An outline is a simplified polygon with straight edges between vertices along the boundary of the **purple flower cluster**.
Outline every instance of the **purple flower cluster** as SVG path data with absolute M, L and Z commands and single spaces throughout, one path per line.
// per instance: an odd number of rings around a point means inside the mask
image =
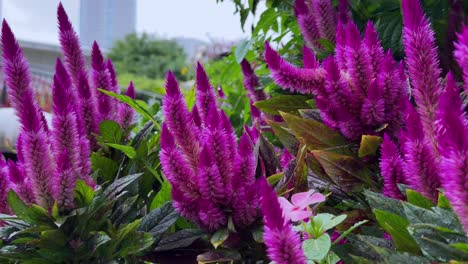
M 322 48 L 322 46 L 319 42 L 319 40 L 327 40 L 334 44 L 335 41 L 335 34 L 338 23 L 346 24 L 350 19 L 350 14 L 347 0 L 340 0 L 338 6 L 338 13 L 333 6 L 331 0 L 295 0 L 294 12 L 298 22 L 300 29 L 307 44 L 311 49 L 316 50 Z
M 241 228 L 251 224 L 259 217 L 259 205 L 258 182 L 255 177 L 256 162 L 253 147 L 258 137 L 253 131 L 246 131 L 241 137 L 238 143 L 232 126 L 224 111 L 218 109 L 215 92 L 202 66 L 198 64 L 196 72 L 196 105 L 189 111 L 177 82 L 173 74 L 169 72 L 167 76 L 166 87 L 166 94 L 163 100 L 163 110 L 165 119 L 161 136 L 161 149 L 160 156 L 163 171 L 172 186 L 172 193 L 175 207 L 183 216 L 209 231 L 213 231 L 227 225 L 230 216 L 236 227 Z
M 442 187 L 454 210 L 458 215 L 465 229 L 468 230 L 468 189 L 466 183 L 468 179 L 468 117 L 465 111 L 466 105 L 461 98 L 460 91 L 452 74 L 447 74 L 445 81 L 445 90 L 440 79 L 441 72 L 435 46 L 434 34 L 418 0 L 402 0 L 404 24 L 404 46 L 407 57 L 406 62 L 413 95 L 416 103 L 416 109 L 407 101 L 405 124 L 405 128 L 398 137 L 399 147 L 388 138 L 383 139 L 381 168 L 384 181 L 384 193 L 395 198 L 401 198 L 396 186 L 398 182 L 408 184 L 412 188 L 420 192 L 433 201 L 437 200 L 437 189 Z M 468 68 L 467 59 L 468 53 L 467 28 L 459 35 L 456 45 L 455 57 L 462 70 L 466 89 L 467 85 Z
M 384 52 L 375 29 L 372 23 L 368 23 L 362 40 L 357 26 L 351 22 L 344 24 L 338 24 L 336 35 L 336 48 L 334 56 L 327 57 L 320 65 L 312 51 L 304 46 L 303 53 L 303 68 L 296 67 L 286 61 L 266 43 L 265 58 L 269 67 L 274 81 L 283 88 L 295 92 L 307 94 L 313 94 L 317 107 L 320 111 L 324 123 L 330 127 L 339 131 L 346 137 L 354 140 L 360 138 L 362 134 L 375 134 L 377 129 L 387 125 L 386 131 L 391 134 L 395 133 L 403 122 L 403 113 L 407 92 L 406 78 L 402 64 L 396 62 L 389 51 Z
M 264 240 L 267 247 L 267 252 L 268 256 L 274 263 L 283 264 L 295 263 L 298 264 L 307 263 L 301 246 L 302 244 L 299 236 L 293 229 L 290 221 L 287 220 L 281 208 L 276 194 L 271 186 L 269 186 L 265 179 L 261 183 L 261 187 L 262 199 L 261 204 L 265 227 L 264 232 Z
M 0 212 L 9 212 L 6 203 L 6 193 L 13 188 L 26 203 L 36 203 L 46 208 L 51 208 L 55 200 L 61 210 L 68 210 L 73 208 L 74 191 L 77 179 L 81 179 L 91 186 L 96 185 L 91 177 L 91 166 L 89 158 L 92 148 L 97 148 L 95 136 L 99 122 L 108 118 L 119 122 L 124 128 L 132 125 L 133 111 L 123 104 L 111 102 L 108 109 L 101 110 L 102 101 L 111 101 L 98 93 L 97 87 L 118 93 L 118 87 L 111 61 L 103 62 L 102 55 L 95 43 L 92 58 L 93 72 L 93 84 L 89 85 L 88 74 L 83 53 L 79 44 L 79 40 L 62 5 L 58 5 L 59 36 L 66 64 L 57 58 L 55 74 L 53 78 L 53 117 L 50 129 L 33 95 L 28 64 L 7 22 L 3 20 L 1 41 L 3 54 L 3 68 L 9 97 L 21 124 L 21 129 L 17 144 L 18 162 L 9 161 L 0 163 L 0 206 Z M 127 95 L 134 97 L 134 89 L 132 84 Z M 102 86 L 104 80 L 108 80 L 109 86 Z

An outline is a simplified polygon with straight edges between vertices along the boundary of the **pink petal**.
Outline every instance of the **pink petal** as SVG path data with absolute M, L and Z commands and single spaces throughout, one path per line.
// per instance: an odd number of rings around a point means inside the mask
M 326 200 L 326 197 L 320 193 L 314 193 L 309 199 L 309 201 L 308 199 L 309 204 L 315 204 L 323 202 Z
M 304 220 L 308 218 L 312 215 L 312 212 L 307 210 L 295 210 L 297 211 L 292 211 L 289 215 L 290 220 L 294 222 L 300 221 Z
M 291 200 L 293 205 L 301 209 L 305 208 L 310 204 L 309 200 L 313 193 L 313 191 L 311 190 L 307 192 L 304 192 L 293 194 Z
M 278 200 L 281 208 L 282 208 L 284 216 L 289 216 L 289 214 L 293 211 L 294 207 L 287 199 L 283 197 L 279 197 Z

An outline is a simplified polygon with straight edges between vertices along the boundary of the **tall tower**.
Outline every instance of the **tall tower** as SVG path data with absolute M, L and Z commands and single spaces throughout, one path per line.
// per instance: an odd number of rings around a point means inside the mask
M 80 22 L 79 33 L 82 44 L 85 47 L 90 48 L 95 39 L 103 50 L 109 50 L 115 41 L 123 38 L 127 35 L 136 31 L 136 0 L 80 0 Z

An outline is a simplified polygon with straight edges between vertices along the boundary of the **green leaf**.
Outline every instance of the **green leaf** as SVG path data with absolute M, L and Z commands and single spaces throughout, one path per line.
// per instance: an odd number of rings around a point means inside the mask
M 105 181 L 109 181 L 113 180 L 117 172 L 119 167 L 117 163 L 113 160 L 104 156 L 101 156 L 98 152 L 97 154 L 96 152 L 91 154 L 91 158 L 92 170 L 97 172 L 97 173 L 99 177 L 100 178 Z
M 326 149 L 331 147 L 335 147 L 341 145 L 345 145 L 346 141 L 341 135 L 325 126 L 325 125 L 319 122 L 307 119 L 294 115 L 283 112 L 279 112 L 284 119 L 288 126 L 296 137 L 297 138 L 307 144 L 308 148 L 312 150 L 321 149 Z
M 280 173 L 274 174 L 268 177 L 267 176 L 267 180 L 269 184 L 269 185 L 273 186 L 281 180 L 284 175 L 284 173 L 282 172 Z
M 333 241 L 333 245 L 337 244 L 348 235 L 354 230 L 358 227 L 368 222 L 368 220 L 364 220 L 356 223 L 347 230 L 341 234 L 338 238 Z
M 90 204 L 93 199 L 95 194 L 93 188 L 89 186 L 82 180 L 77 180 L 76 185 L 75 191 L 74 193 L 75 199 L 78 203 L 79 207 L 84 207 Z
M 448 200 L 444 194 L 439 192 L 438 199 L 437 207 L 443 208 L 444 209 L 451 210 L 451 208 L 450 201 Z
M 465 235 L 460 235 L 440 232 L 434 227 L 426 225 L 413 225 L 408 227 L 408 231 L 416 241 L 421 248 L 422 253 L 429 258 L 434 261 L 443 262 L 448 262 L 451 260 L 468 261 L 468 253 L 463 250 L 450 246 L 450 243 L 454 243 L 454 244 L 462 242 L 466 243 L 467 239 Z
M 463 229 L 460 225 L 458 221 L 456 216 L 451 212 L 444 209 L 434 207 L 433 210 L 429 210 L 404 202 L 403 201 L 403 206 L 405 214 L 410 223 L 415 224 L 424 223 L 439 226 L 460 233 L 464 233 Z
M 369 204 L 371 208 L 389 212 L 397 215 L 401 217 L 406 217 L 406 216 L 403 209 L 402 202 L 399 200 L 389 198 L 379 193 L 372 192 L 365 189 L 364 193 Z
M 314 158 L 318 161 L 328 177 L 343 190 L 347 192 L 356 192 L 361 190 L 365 187 L 374 187 L 375 189 L 376 184 L 371 177 L 371 173 L 367 167 L 366 167 L 355 158 L 351 156 L 343 155 L 328 151 L 319 150 L 315 150 L 311 152 Z
M 279 95 L 266 100 L 259 101 L 255 102 L 255 106 L 264 112 L 270 114 L 275 115 L 279 115 L 279 112 L 293 113 L 298 114 L 298 109 L 306 109 L 310 108 L 307 102 L 310 98 L 300 95 Z
M 165 237 L 161 239 L 157 246 L 154 250 L 158 252 L 161 251 L 166 251 L 174 249 L 187 247 L 189 246 L 198 239 L 202 237 L 206 233 L 201 230 L 197 229 L 184 229 Z
M 284 147 L 291 153 L 296 153 L 300 144 L 298 140 L 284 127 L 277 123 L 270 120 L 267 120 L 267 122 L 271 127 L 272 128 L 275 135 L 279 140 Z
M 12 211 L 22 220 L 30 224 L 37 225 L 46 225 L 52 227 L 56 227 L 52 220 L 45 209 L 34 204 L 28 207 L 12 189 L 8 193 L 8 201 Z
M 252 231 L 252 236 L 255 242 L 256 241 L 258 243 L 264 243 L 264 241 L 263 237 L 264 231 L 263 226 L 259 226 L 261 227 L 258 227 L 253 230 Z
M 160 131 L 161 128 L 159 124 L 147 110 L 140 104 L 136 101 L 129 97 L 124 95 L 114 93 L 106 90 L 101 89 L 97 89 L 101 92 L 107 95 L 115 98 L 131 107 L 141 115 L 151 121 L 152 121 L 156 128 Z M 116 143 L 120 143 L 120 141 L 118 142 L 113 142 Z
M 302 248 L 307 259 L 316 261 L 320 261 L 326 257 L 331 247 L 331 241 L 330 236 L 326 233 L 325 233 L 316 239 L 309 239 L 304 241 L 302 245 Z
M 119 150 L 125 153 L 130 159 L 134 159 L 136 157 L 136 153 L 135 149 L 131 146 L 121 145 L 119 144 L 107 143 L 105 144 L 111 147 Z
M 435 205 L 428 199 L 421 194 L 415 191 L 410 189 L 406 189 L 406 194 L 408 202 L 416 206 L 423 207 L 421 208 L 429 209 Z
M 105 143 L 120 143 L 122 139 L 122 131 L 119 124 L 114 121 L 110 120 L 103 120 L 99 125 L 99 129 L 101 136 Z
M 395 214 L 384 211 L 378 209 L 374 209 L 373 211 L 379 224 L 392 238 L 394 242 L 395 246 L 398 250 L 412 253 L 417 254 L 420 252 L 418 246 L 408 231 L 407 228 L 409 224 L 408 220 Z
M 451 244 L 450 246 L 457 249 L 462 251 L 466 253 L 468 253 L 468 243 L 453 243 L 455 244 Z
M 234 53 L 237 63 L 239 63 L 240 64 L 245 57 L 252 45 L 255 40 L 256 39 L 252 38 L 249 40 L 244 40 L 240 43 L 237 46 Z
M 229 231 L 227 228 L 223 228 L 216 231 L 212 236 L 210 240 L 211 244 L 213 245 L 215 249 L 219 247 L 229 236 Z
M 151 233 L 154 237 L 158 238 L 166 231 L 176 222 L 179 217 L 178 213 L 174 209 L 171 202 L 167 202 L 159 208 L 153 210 L 142 218 L 141 224 L 138 229 L 139 231 L 143 231 Z
M 159 191 L 155 196 L 151 204 L 150 209 L 153 210 L 163 205 L 164 203 L 172 200 L 171 192 L 172 188 L 170 183 L 166 180 L 165 180 L 162 185 L 160 190 Z
M 375 155 L 379 147 L 382 142 L 382 138 L 378 136 L 368 135 L 362 135 L 361 141 L 358 153 L 358 156 L 361 158 L 370 155 Z

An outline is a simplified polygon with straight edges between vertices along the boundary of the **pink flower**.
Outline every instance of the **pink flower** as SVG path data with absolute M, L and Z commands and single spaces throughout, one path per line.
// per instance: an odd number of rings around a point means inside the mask
M 315 193 L 311 190 L 307 192 L 295 193 L 297 194 L 292 195 L 290 203 L 285 197 L 279 197 L 279 202 L 285 216 L 285 218 L 290 220 L 294 222 L 303 220 L 308 218 L 313 214 L 309 206 L 309 205 L 319 203 L 325 201 L 325 196 L 319 193 Z

